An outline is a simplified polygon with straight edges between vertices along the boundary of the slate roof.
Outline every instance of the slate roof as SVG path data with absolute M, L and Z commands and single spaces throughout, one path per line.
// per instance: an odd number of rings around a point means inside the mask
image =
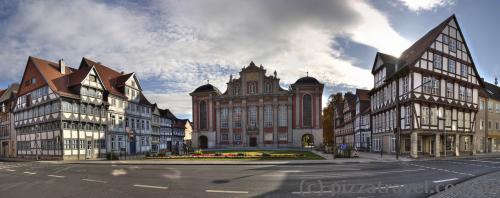
M 484 82 L 485 87 L 484 88 L 484 92 L 488 97 L 493 99 L 496 100 L 500 100 L 500 87 L 496 85 L 486 82 Z

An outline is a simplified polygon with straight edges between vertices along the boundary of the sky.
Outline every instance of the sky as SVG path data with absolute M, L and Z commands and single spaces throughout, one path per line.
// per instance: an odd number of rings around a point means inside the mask
M 453 14 L 457 17 L 477 68 L 481 76 L 491 83 L 500 73 L 500 64 L 496 59 L 500 39 L 496 37 L 500 27 L 500 1 L 422 0 L 311 0 L 307 1 L 297 0 L 171 0 L 131 1 L 58 0 L 28 1 L 0 0 L 0 74 L 0 88 L 20 81 L 29 55 L 56 62 L 62 58 L 72 67 L 78 67 L 83 56 L 118 70 L 137 73 L 147 99 L 163 108 L 168 108 L 180 118 L 191 118 L 191 99 L 189 95 L 195 88 L 209 82 L 224 91 L 230 75 L 238 77 L 238 72 L 251 61 L 264 66 L 270 76 L 276 69 L 282 87 L 286 88 L 307 73 L 326 85 L 323 97 L 325 103 L 329 95 L 338 92 L 353 91 L 357 88 L 369 89 L 374 86 L 371 68 L 377 51 L 397 56 L 428 31 Z

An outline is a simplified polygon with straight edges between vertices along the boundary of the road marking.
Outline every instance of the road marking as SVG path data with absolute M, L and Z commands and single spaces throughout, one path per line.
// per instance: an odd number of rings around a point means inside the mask
M 287 173 L 300 173 L 305 171 L 299 170 L 283 170 L 285 171 L 280 171 L 278 172 Z
M 207 190 L 204 192 L 215 193 L 224 193 L 239 194 L 248 194 L 248 191 L 233 191 L 217 190 Z
M 303 192 L 292 192 L 292 194 L 319 194 L 328 193 L 332 193 L 332 191 L 305 191 Z
M 84 181 L 92 182 L 103 183 L 108 183 L 105 181 L 96 180 L 90 179 L 81 179 Z
M 23 173 L 33 175 L 37 174 L 38 173 L 30 172 L 25 172 Z
M 65 176 L 55 175 L 47 175 L 50 177 L 61 178 L 65 178 Z
M 136 184 L 132 186 L 137 187 L 148 188 L 159 189 L 168 189 L 168 187 L 157 186 L 145 185 Z
M 439 183 L 451 181 L 457 180 L 459 178 L 452 178 L 450 179 L 446 179 L 442 180 L 432 181 L 435 183 Z
M 15 172 L 15 170 L 9 169 L 4 169 L 7 171 L 11 172 Z
M 496 164 L 500 163 L 500 162 L 492 161 L 478 160 L 470 160 L 472 161 L 483 162 L 488 163 L 492 163 Z
M 404 187 L 404 185 L 397 185 L 393 186 L 386 186 L 375 188 L 376 189 L 386 189 L 397 188 Z

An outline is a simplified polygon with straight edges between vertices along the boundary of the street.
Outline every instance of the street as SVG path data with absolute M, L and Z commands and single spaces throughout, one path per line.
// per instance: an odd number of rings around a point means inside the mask
M 56 164 L 40 162 L 0 162 L 0 197 L 161 197 L 317 197 L 425 197 L 445 188 L 449 184 L 456 184 L 486 174 L 500 171 L 500 158 L 494 157 L 483 157 L 485 158 L 399 162 L 388 162 L 356 163 L 321 165 L 150 165 Z

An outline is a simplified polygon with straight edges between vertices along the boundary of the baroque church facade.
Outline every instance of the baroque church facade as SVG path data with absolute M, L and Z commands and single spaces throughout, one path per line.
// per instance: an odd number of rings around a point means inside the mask
M 266 71 L 262 65 L 258 67 L 252 62 L 239 72 L 241 78 L 235 78 L 231 76 L 225 92 L 220 92 L 218 88 L 210 84 L 201 85 L 191 93 L 192 99 L 193 122 L 192 143 L 194 148 L 260 147 L 291 147 L 318 146 L 323 142 L 322 127 L 322 95 L 324 85 L 314 78 L 307 76 L 299 79 L 287 90 L 280 87 L 280 81 L 276 72 L 271 76 L 266 76 Z

